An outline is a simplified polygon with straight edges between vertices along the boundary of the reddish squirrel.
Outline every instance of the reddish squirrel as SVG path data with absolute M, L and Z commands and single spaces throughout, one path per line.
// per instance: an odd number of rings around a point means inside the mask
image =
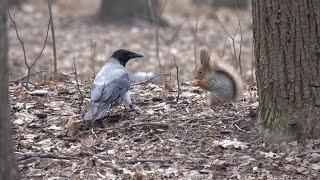
M 195 74 L 195 80 L 194 85 L 199 86 L 204 89 L 210 92 L 208 97 L 209 105 L 219 104 L 220 103 L 234 101 L 238 100 L 242 92 L 242 80 L 240 75 L 236 69 L 231 65 L 225 62 L 217 60 L 217 55 L 214 51 L 210 56 L 209 49 L 202 49 L 200 52 L 200 67 L 197 68 Z

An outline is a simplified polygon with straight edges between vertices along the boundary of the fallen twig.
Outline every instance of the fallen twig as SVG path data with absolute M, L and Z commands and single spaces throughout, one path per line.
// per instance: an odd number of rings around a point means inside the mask
M 17 163 L 20 164 L 28 164 L 38 160 L 42 158 L 57 159 L 66 160 L 70 160 L 75 159 L 80 160 L 80 159 L 68 156 L 58 156 L 54 154 L 50 153 L 44 153 L 42 154 L 26 154 L 19 158 L 17 158 Z
M 28 78 L 35 75 L 42 73 L 46 73 L 44 72 L 49 73 L 55 73 L 50 71 L 44 70 L 40 70 L 42 71 L 33 72 L 35 73 L 30 73 L 30 74 L 14 80 L 9 81 L 9 83 L 17 83 L 23 81 L 24 81 L 24 79 Z M 61 73 L 57 73 L 55 74 L 65 75 L 67 74 Z M 29 83 L 31 83 L 30 81 Z
M 109 159 L 105 156 L 97 154 L 89 153 L 87 154 L 93 157 L 91 158 L 94 159 L 96 161 L 98 161 L 105 166 L 110 168 L 117 172 L 122 173 L 120 172 L 124 172 L 123 171 L 120 167 L 113 163 L 109 161 L 106 160 Z
M 246 131 L 242 129 L 236 124 L 234 124 L 237 129 L 243 132 L 247 132 Z
M 111 128 L 107 128 L 100 130 L 103 131 L 108 131 L 120 129 L 125 128 L 130 128 L 142 126 L 162 126 L 169 127 L 169 125 L 167 124 L 162 123 L 158 122 L 145 122 L 147 123 L 142 123 L 132 124 L 130 125 L 124 124 L 120 126 Z
M 30 73 L 30 74 L 17 79 L 9 81 L 9 83 L 17 83 L 23 81 L 25 79 L 38 74 L 40 73 L 49 72 L 44 70 L 43 71 L 39 71 L 32 73 Z
M 126 163 L 133 164 L 140 163 L 138 162 L 143 163 L 170 163 L 171 161 L 171 160 L 155 159 L 134 159 L 136 160 L 132 160 L 126 161 Z
M 74 71 L 74 72 L 76 83 L 77 90 L 79 91 L 80 99 L 81 100 L 79 105 L 80 111 L 81 113 L 81 108 L 83 104 L 84 97 L 79 85 L 78 75 L 77 73 L 77 69 L 75 61 L 75 59 L 73 59 Z

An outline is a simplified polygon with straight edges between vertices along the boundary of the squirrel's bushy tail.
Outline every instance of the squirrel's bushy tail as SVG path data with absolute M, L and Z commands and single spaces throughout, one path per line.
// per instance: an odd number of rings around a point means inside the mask
M 233 100 L 237 100 L 240 98 L 243 88 L 242 78 L 238 70 L 232 65 L 225 61 L 222 61 L 215 50 L 213 50 L 212 49 L 211 54 L 208 49 L 202 49 L 200 53 L 200 58 L 206 59 L 210 59 L 210 68 L 218 73 L 225 74 L 232 80 L 234 87 L 234 89 Z

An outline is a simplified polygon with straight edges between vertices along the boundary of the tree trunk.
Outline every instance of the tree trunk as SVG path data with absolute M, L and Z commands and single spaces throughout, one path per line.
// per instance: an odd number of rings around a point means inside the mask
M 134 19 L 143 19 L 148 21 L 152 21 L 153 16 L 152 13 L 154 13 L 156 18 L 160 16 L 162 8 L 158 0 L 133 0 L 135 1 L 129 0 L 103 0 L 100 7 L 99 14 L 100 19 L 110 21 L 112 21 L 116 22 L 129 20 L 130 21 Z M 167 23 L 162 19 L 160 19 L 160 25 L 167 25 Z M 149 3 L 151 2 L 152 10 L 153 11 L 151 11 Z
M 260 107 L 260 117 L 265 130 L 265 134 L 270 138 L 274 137 L 274 140 L 297 140 L 303 141 L 307 138 L 312 138 L 319 137 L 320 133 L 320 0 L 252 0 L 254 48 L 256 63 L 256 73 Z
M 20 6 L 21 4 L 21 0 L 10 0 L 9 3 L 10 8 L 12 6 Z
M 12 152 L 13 154 L 11 139 L 11 130 L 8 115 L 8 107 L 9 103 L 8 98 L 8 71 L 7 62 L 8 56 L 7 27 L 7 16 L 8 0 L 0 0 L 0 103 L 1 101 L 0 108 L 0 179 L 4 179 L 9 180 L 17 179 L 17 175 L 15 167 L 15 163 Z

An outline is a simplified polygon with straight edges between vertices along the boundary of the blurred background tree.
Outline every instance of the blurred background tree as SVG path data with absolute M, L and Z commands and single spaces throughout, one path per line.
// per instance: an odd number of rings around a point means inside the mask
M 228 8 L 235 9 L 237 4 L 237 8 L 242 9 L 246 9 L 248 7 L 249 1 L 250 0 L 193 0 L 193 3 L 198 4 L 204 4 L 209 5 L 213 7 L 213 9 L 218 9 L 223 7 L 224 8 Z
M 155 15 L 155 17 L 159 17 L 160 14 L 162 9 L 161 4 L 158 0 L 136 0 L 132 1 L 124 0 L 102 0 L 99 12 L 99 17 L 101 20 L 108 21 L 114 21 L 112 22 L 121 21 L 131 21 L 135 19 L 141 19 L 146 20 L 152 22 L 153 12 Z M 167 25 L 166 21 L 161 18 L 160 21 L 160 25 Z
M 8 80 L 8 69 L 7 65 L 8 59 L 8 50 L 7 27 L 7 16 L 8 0 L 0 0 L 0 65 L 1 63 L 0 70 L 0 103 L 1 101 L 0 108 L 0 179 L 12 180 L 17 179 L 16 167 L 15 166 L 15 161 L 13 157 L 12 143 L 11 140 L 12 139 L 11 134 L 11 128 L 9 118 L 9 103 Z
M 9 6 L 20 6 L 21 2 L 21 0 L 9 0 Z

